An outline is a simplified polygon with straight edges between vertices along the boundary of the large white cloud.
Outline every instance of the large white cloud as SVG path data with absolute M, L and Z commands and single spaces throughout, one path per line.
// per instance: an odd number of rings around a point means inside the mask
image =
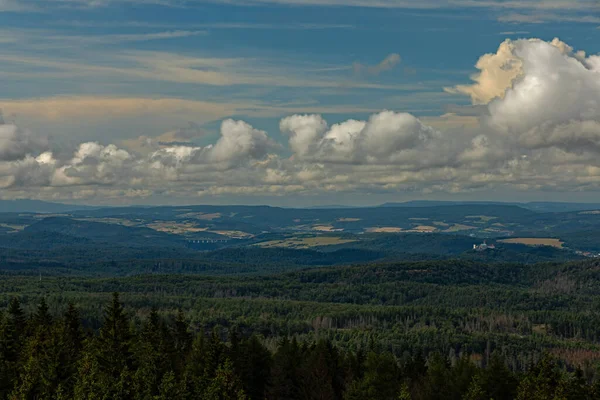
M 280 125 L 280 130 L 285 134 L 289 134 L 289 143 L 290 149 L 301 157 L 304 157 L 314 150 L 313 147 L 317 141 L 324 133 L 327 129 L 327 123 L 320 115 L 294 115 L 281 120 Z
M 600 151 L 600 57 L 594 55 L 588 56 L 582 51 L 575 51 L 572 47 L 558 39 L 547 42 L 538 39 L 503 41 L 496 53 L 482 56 L 477 65 L 481 72 L 473 77 L 474 85 L 460 85 L 450 90 L 470 95 L 474 104 L 484 104 L 487 111 L 481 119 L 482 134 L 476 143 L 461 156 L 465 160 L 478 156 L 488 158 L 523 159 L 529 157 L 548 168 L 550 159 L 553 163 L 567 161 L 583 170 Z
M 289 135 L 290 148 L 301 159 L 318 162 L 345 164 L 404 164 L 418 162 L 422 162 L 423 158 L 415 158 L 416 153 L 420 152 L 425 153 L 433 150 L 434 141 L 440 138 L 440 134 L 433 128 L 425 125 L 418 119 L 411 114 L 388 111 L 384 111 L 370 117 L 368 121 L 355 120 L 351 119 L 328 127 L 324 119 L 318 115 L 295 115 L 283 119 L 280 124 L 281 131 Z
M 522 75 L 514 80 L 506 92 L 504 98 L 493 100 L 488 106 L 490 113 L 488 124 L 507 134 L 521 134 L 545 124 L 546 129 L 565 124 L 572 124 L 576 121 L 591 121 L 600 119 L 600 70 L 594 57 L 587 59 L 583 53 L 576 53 L 566 44 L 556 39 L 550 43 L 535 39 L 536 40 L 520 40 L 513 43 L 512 52 L 522 63 Z M 549 144 L 561 144 L 557 141 Z
M 151 160 L 155 163 L 159 163 L 156 168 L 166 166 L 205 165 L 213 169 L 228 169 L 253 159 L 260 159 L 265 157 L 269 151 L 275 148 L 275 144 L 268 136 L 266 132 L 254 128 L 246 122 L 227 119 L 221 124 L 220 137 L 215 144 L 203 147 L 190 145 L 177 145 L 163 147 L 150 155 Z
M 469 117 L 468 122 L 451 115 L 422 119 L 407 113 L 384 110 L 365 119 L 351 119 L 329 123 L 320 115 L 294 115 L 281 119 L 279 128 L 287 142 L 289 153 L 271 139 L 267 133 L 245 122 L 228 119 L 222 122 L 218 137 L 213 144 L 200 146 L 192 143 L 200 134 L 196 130 L 188 135 L 170 132 L 155 138 L 147 137 L 124 143 L 125 149 L 113 144 L 81 143 L 67 156 L 64 151 L 51 153 L 45 142 L 11 124 L 0 124 L 0 185 L 3 197 L 90 198 L 126 198 L 156 194 L 180 197 L 258 195 L 267 196 L 340 192 L 380 193 L 407 191 L 426 193 L 440 191 L 454 193 L 487 189 L 510 188 L 514 190 L 600 191 L 600 56 L 586 54 L 557 39 L 550 42 L 531 39 L 503 42 L 496 53 L 482 56 L 477 65 L 479 71 L 471 85 L 461 85 L 448 90 L 467 95 L 481 112 L 479 117 Z

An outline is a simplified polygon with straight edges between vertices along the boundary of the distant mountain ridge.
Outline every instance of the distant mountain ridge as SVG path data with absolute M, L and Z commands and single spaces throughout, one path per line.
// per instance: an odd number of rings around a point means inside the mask
M 448 201 L 426 200 L 414 200 L 403 202 L 392 202 L 384 203 L 378 206 L 363 206 L 329 205 L 301 207 L 287 207 L 283 208 L 271 206 L 247 206 L 207 205 L 216 209 L 222 208 L 226 209 L 239 207 L 244 208 L 256 208 L 283 209 L 290 210 L 294 209 L 303 210 L 331 210 L 354 209 L 383 208 L 419 208 L 475 205 L 486 206 L 494 205 L 503 206 L 517 206 L 529 210 L 539 212 L 572 212 L 577 211 L 600 210 L 600 203 L 542 202 L 514 202 L 492 201 Z M 196 205 L 182 206 L 170 206 L 136 205 L 121 207 L 78 205 L 50 202 L 38 200 L 19 199 L 17 200 L 0 200 L 0 213 L 60 213 L 76 211 L 96 210 L 103 209 L 124 210 L 156 208 L 174 208 L 197 207 Z
M 101 207 L 97 207 L 82 205 L 76 205 L 57 203 L 36 200 L 22 199 L 16 200 L 0 200 L 0 213 L 28 212 L 35 213 L 57 213 L 81 210 L 87 210 L 99 208 Z
M 559 202 L 513 202 L 491 201 L 440 201 L 418 200 L 403 202 L 391 202 L 382 204 L 378 207 L 391 207 L 431 207 L 450 206 L 473 205 L 488 205 L 511 206 L 518 206 L 532 211 L 543 212 L 568 212 L 577 211 L 600 210 L 600 203 L 581 203 Z

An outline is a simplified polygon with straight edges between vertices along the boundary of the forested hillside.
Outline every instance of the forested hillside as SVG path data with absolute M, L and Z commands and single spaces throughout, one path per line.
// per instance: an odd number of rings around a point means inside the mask
M 60 214 L 0 214 L 0 308 L 4 308 L 0 332 L 0 392 L 4 399 L 339 399 L 599 399 L 600 337 L 600 264 L 594 253 L 600 217 L 596 212 L 571 210 L 558 213 L 541 213 L 515 206 L 474 204 L 436 207 L 385 207 L 364 209 L 300 210 L 265 207 L 136 207 L 76 211 Z M 122 301 L 111 297 L 119 291 Z
M 352 351 L 369 342 L 399 358 L 417 352 L 428 355 L 436 352 L 444 355 L 467 353 L 479 358 L 494 352 L 502 353 L 511 369 L 519 371 L 527 370 L 532 360 L 547 351 L 571 366 L 578 366 L 593 374 L 600 359 L 600 282 L 598 261 L 535 264 L 509 263 L 488 264 L 462 260 L 429 260 L 314 268 L 276 274 L 215 276 L 168 274 L 152 274 L 123 277 L 48 276 L 5 274 L 0 281 L 0 305 L 7 305 L 17 295 L 27 313 L 34 313 L 36 301 L 45 296 L 53 313 L 58 314 L 71 302 L 77 305 L 86 328 L 99 329 L 103 320 L 103 302 L 109 301 L 112 292 L 121 292 L 135 325 L 142 322 L 152 307 L 160 309 L 162 314 L 173 317 L 182 308 L 195 329 L 237 329 L 244 335 L 262 335 L 269 344 L 291 335 L 302 341 L 315 341 L 325 337 L 341 350 Z
M 406 400 L 453 399 L 477 400 L 490 399 L 566 399 L 580 400 L 600 398 L 600 384 L 594 374 L 561 362 L 549 354 L 530 358 L 526 371 L 513 371 L 500 352 L 487 353 L 483 356 L 466 352 L 445 354 L 408 351 L 398 358 L 372 341 L 357 344 L 351 351 L 337 348 L 326 336 L 307 341 L 285 336 L 271 342 L 259 335 L 244 335 L 234 326 L 227 329 L 192 326 L 183 311 L 170 316 L 151 308 L 140 321 L 133 321 L 116 293 L 111 301 L 104 307 L 101 325 L 97 330 L 86 329 L 81 323 L 78 310 L 71 303 L 54 315 L 43 297 L 29 316 L 22 308 L 18 298 L 12 299 L 3 315 L 0 327 L 0 399 L 179 399 L 233 400 L 256 399 Z

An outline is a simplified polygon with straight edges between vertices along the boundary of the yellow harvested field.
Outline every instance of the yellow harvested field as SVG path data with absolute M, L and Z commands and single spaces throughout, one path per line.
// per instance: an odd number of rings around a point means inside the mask
M 579 214 L 596 215 L 600 214 L 600 210 L 593 210 L 591 211 L 584 211 L 579 213 Z
M 281 247 L 304 249 L 315 247 L 342 244 L 356 242 L 356 240 L 348 239 L 343 239 L 339 237 L 323 236 L 324 237 L 319 236 L 315 237 L 306 237 L 290 238 L 286 239 L 269 241 L 256 244 L 256 245 L 264 248 Z
M 14 230 L 15 231 L 21 231 L 25 229 L 26 225 L 18 225 L 10 224 L 0 223 L 0 227 L 2 227 Z
M 37 214 L 33 216 L 34 218 L 39 219 L 43 219 L 53 217 L 70 217 L 70 215 L 69 214 L 59 213 L 49 213 L 47 214 Z M 19 216 L 25 216 L 28 214 L 19 214 Z
M 417 226 L 406 232 L 410 232 L 429 233 L 434 232 L 438 230 L 438 228 L 432 226 L 420 225 L 418 226 Z
M 373 233 L 398 233 L 403 231 L 403 229 L 399 227 L 369 227 L 371 228 L 366 228 L 366 232 Z
M 312 227 L 313 230 L 323 232 L 330 232 L 343 231 L 343 229 L 337 228 L 338 229 L 335 228 L 331 225 L 317 225 Z
M 201 232 L 208 230 L 204 227 L 197 227 L 191 223 L 164 222 L 156 222 L 147 225 L 147 227 L 153 229 L 157 231 L 175 234 L 181 234 Z
M 359 218 L 340 218 L 336 221 L 341 222 L 357 222 L 362 220 Z
M 521 244 L 533 246 L 550 246 L 558 248 L 562 248 L 564 243 L 560 239 L 548 238 L 513 238 L 507 239 L 499 240 L 499 242 L 511 244 Z
M 233 230 L 211 230 L 210 232 L 237 239 L 246 239 L 255 236 L 251 234 L 246 232 Z
M 437 226 L 448 227 L 449 225 L 450 224 L 440 221 L 436 221 L 432 223 Z

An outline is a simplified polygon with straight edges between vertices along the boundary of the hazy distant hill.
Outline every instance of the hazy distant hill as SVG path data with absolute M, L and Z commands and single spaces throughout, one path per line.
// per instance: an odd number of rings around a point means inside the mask
M 534 211 L 545 212 L 570 212 L 579 211 L 596 210 L 600 210 L 600 203 L 579 203 L 557 202 L 531 202 L 522 204 L 522 206 L 529 209 Z
M 395 202 L 385 203 L 379 206 L 384 208 L 397 207 L 404 207 L 408 208 L 415 207 L 436 207 L 443 206 L 466 205 L 489 205 L 518 206 L 530 210 L 540 212 L 567 212 L 593 210 L 600 210 L 600 203 L 580 203 L 558 202 L 504 202 L 482 201 L 438 201 L 416 200 L 405 202 Z
M 467 205 L 522 205 L 522 203 L 506 202 L 482 201 L 447 201 L 425 200 L 412 200 L 414 201 L 400 202 L 391 202 L 385 203 L 380 205 L 380 207 L 433 207 L 444 206 Z
M 180 237 L 144 227 L 129 227 L 116 224 L 109 224 L 89 221 L 75 220 L 70 218 L 58 217 L 50 217 L 41 220 L 25 228 L 24 233 L 28 234 L 41 233 L 58 233 L 58 234 L 88 239 L 95 242 L 108 243 L 125 246 L 152 247 L 185 247 L 185 241 Z
M 20 199 L 18 200 L 0 200 L 0 212 L 23 212 L 46 213 L 58 213 L 79 210 L 89 210 L 97 207 L 77 205 L 65 204 L 48 202 L 36 200 Z

